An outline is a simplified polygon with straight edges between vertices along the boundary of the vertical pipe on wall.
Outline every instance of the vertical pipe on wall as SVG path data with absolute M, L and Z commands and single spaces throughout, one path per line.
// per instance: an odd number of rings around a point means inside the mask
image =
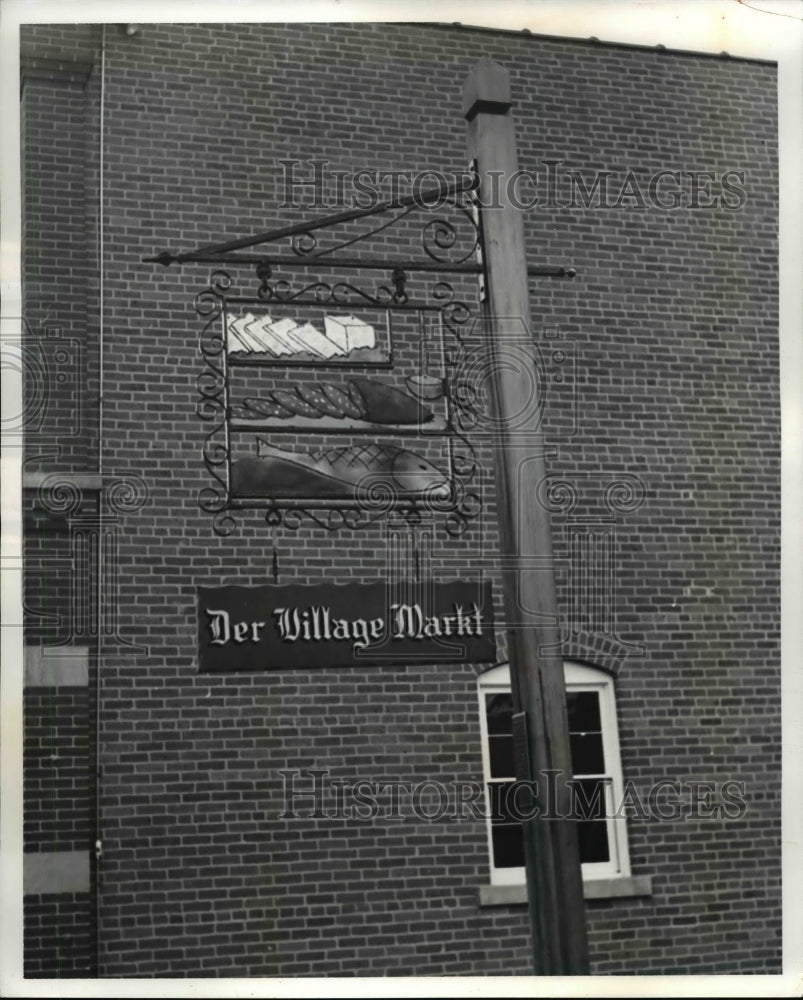
M 103 454 L 102 450 L 103 412 L 104 320 L 104 214 L 103 193 L 104 171 L 104 131 L 106 48 L 106 28 L 104 23 L 101 30 L 99 116 L 98 199 L 98 405 L 97 440 L 97 467 L 100 486 L 98 492 L 98 538 L 95 589 L 96 587 L 97 615 L 95 681 L 95 762 L 94 829 L 94 954 L 95 976 L 100 978 L 100 869 L 102 845 L 101 828 L 101 768 L 100 764 L 101 728 L 101 670 L 103 639 L 103 567 L 105 542 L 103 528 L 103 507 L 105 500 L 103 478 Z

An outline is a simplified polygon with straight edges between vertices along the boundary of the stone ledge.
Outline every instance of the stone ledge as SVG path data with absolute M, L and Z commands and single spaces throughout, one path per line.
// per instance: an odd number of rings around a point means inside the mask
M 24 679 L 25 687 L 86 687 L 88 683 L 89 648 L 85 646 L 37 646 L 27 645 L 23 647 L 24 663 Z
M 23 854 L 23 895 L 35 895 L 88 892 L 90 888 L 90 867 L 88 850 L 80 851 L 34 852 Z
M 584 896 L 585 900 L 625 897 L 649 896 L 652 892 L 651 877 L 642 875 L 589 880 L 584 882 Z M 526 904 L 527 900 L 526 884 L 516 885 L 480 886 L 480 906 Z
M 103 487 L 103 477 L 95 473 L 83 472 L 61 472 L 57 471 L 45 472 L 24 471 L 22 477 L 22 485 L 25 490 L 41 489 L 46 482 L 68 481 L 79 489 L 87 491 L 100 491 Z

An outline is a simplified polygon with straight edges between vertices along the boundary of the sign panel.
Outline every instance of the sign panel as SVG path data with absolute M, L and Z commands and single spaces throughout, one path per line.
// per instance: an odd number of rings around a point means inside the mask
M 492 662 L 496 657 L 490 582 L 426 582 L 416 584 L 379 582 L 371 584 L 277 585 L 198 587 L 199 671 L 206 674 L 245 670 L 270 671 L 295 668 L 420 663 Z

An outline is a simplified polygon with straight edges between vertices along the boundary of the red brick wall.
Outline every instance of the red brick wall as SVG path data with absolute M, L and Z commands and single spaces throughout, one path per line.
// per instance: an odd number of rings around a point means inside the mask
M 577 433 L 554 433 L 550 469 L 577 487 L 578 505 L 553 517 L 562 608 L 571 607 L 570 518 L 602 516 L 605 486 L 627 474 L 644 484 L 644 501 L 633 512 L 617 514 L 612 552 L 615 593 L 606 597 L 618 636 L 642 650 L 626 657 L 612 635 L 574 638 L 575 652 L 616 667 L 624 775 L 644 791 L 657 781 L 745 781 L 747 810 L 741 821 L 632 819 L 629 825 L 632 872 L 652 876 L 652 896 L 587 904 L 593 971 L 604 973 L 778 972 L 780 957 L 780 851 L 778 587 L 778 445 L 774 67 L 755 63 L 431 26 L 147 25 L 133 38 L 107 30 L 105 98 L 105 283 L 103 467 L 110 476 L 136 474 L 148 484 L 146 505 L 119 520 L 121 628 L 140 652 L 107 651 L 103 664 L 101 817 L 104 849 L 99 968 L 103 975 L 527 974 L 528 922 L 524 906 L 478 907 L 478 888 L 488 880 L 484 824 L 389 820 L 281 820 L 280 769 L 323 768 L 342 778 L 482 780 L 474 667 L 382 667 L 215 677 L 196 673 L 195 587 L 270 580 L 272 535 L 256 513 L 242 515 L 232 536 L 219 539 L 195 500 L 208 478 L 200 460 L 204 428 L 195 415 L 199 324 L 191 299 L 208 281 L 206 266 L 159 269 L 141 257 L 266 230 L 297 218 L 282 208 L 281 158 L 327 157 L 331 169 L 461 170 L 466 160 L 460 89 L 471 64 L 489 54 L 511 71 L 521 166 L 534 170 L 547 158 L 584 173 L 608 169 L 617 188 L 631 169 L 642 181 L 658 170 L 744 172 L 747 200 L 738 208 L 642 209 L 630 199 L 612 208 L 545 207 L 525 217 L 530 261 L 572 264 L 580 272 L 574 282 L 539 280 L 531 285 L 534 334 L 554 333 L 576 356 Z M 387 545 L 381 529 L 333 534 L 306 526 L 275 532 L 281 582 L 371 581 L 387 572 Z M 435 524 L 430 572 L 437 579 L 498 574 L 493 502 L 487 495 L 484 515 L 455 543 Z M 72 46 L 67 29 L 26 29 L 24 44 L 54 53 Z M 491 485 L 491 454 L 481 447 L 484 483 Z

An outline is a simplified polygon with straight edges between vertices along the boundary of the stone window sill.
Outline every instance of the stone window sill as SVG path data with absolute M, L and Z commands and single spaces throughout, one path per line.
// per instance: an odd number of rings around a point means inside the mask
M 622 876 L 602 879 L 584 881 L 584 896 L 585 900 L 625 897 L 650 896 L 652 892 L 650 876 Z M 480 906 L 489 906 L 519 904 L 527 904 L 527 892 L 526 885 L 517 885 L 480 886 Z

